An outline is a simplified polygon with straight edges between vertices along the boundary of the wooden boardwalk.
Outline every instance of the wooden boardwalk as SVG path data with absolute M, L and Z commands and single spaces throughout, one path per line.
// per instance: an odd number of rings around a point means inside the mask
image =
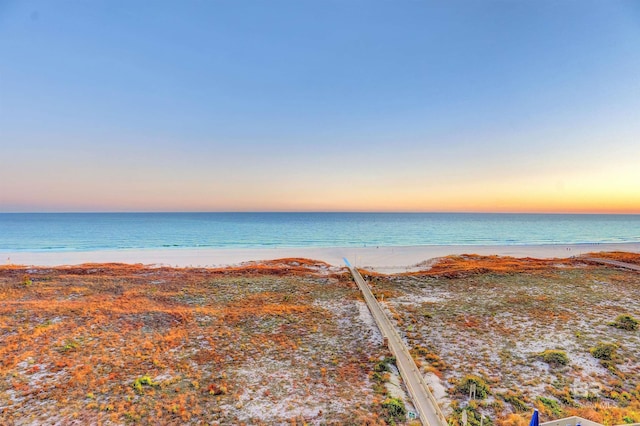
M 434 426 L 447 426 L 447 422 L 434 397 L 403 341 L 373 295 L 368 285 L 356 268 L 352 267 L 348 260 L 344 259 L 347 266 L 364 297 L 366 303 L 383 336 L 387 339 L 390 351 L 396 358 L 396 363 L 406 387 L 410 394 L 419 416 L 419 419 L 423 425 Z
M 581 259 L 591 262 L 620 267 L 636 271 L 640 271 L 640 265 L 632 264 L 609 259 L 599 258 L 585 257 L 581 257 Z

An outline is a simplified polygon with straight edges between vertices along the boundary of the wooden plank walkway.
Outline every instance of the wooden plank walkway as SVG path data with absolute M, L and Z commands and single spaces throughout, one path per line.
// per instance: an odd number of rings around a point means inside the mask
M 599 258 L 585 257 L 581 257 L 580 259 L 592 262 L 624 268 L 636 271 L 640 271 L 640 265 L 632 264 L 609 259 Z
M 352 267 L 348 260 L 343 259 L 364 297 L 366 303 L 383 336 L 387 338 L 390 351 L 396 358 L 396 362 L 402 378 L 409 392 L 418 413 L 421 424 L 429 426 L 447 426 L 447 422 L 437 402 L 401 338 L 375 298 L 368 285 L 356 268 Z

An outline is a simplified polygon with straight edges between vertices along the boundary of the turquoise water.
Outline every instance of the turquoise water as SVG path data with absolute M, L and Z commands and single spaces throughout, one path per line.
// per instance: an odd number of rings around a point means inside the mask
M 514 214 L 382 213 L 89 213 L 35 214 L 8 213 L 0 215 L 0 252 L 180 248 L 206 248 L 315 247 L 342 246 L 346 247 L 428 245 L 506 245 L 640 242 L 640 215 L 562 215 Z

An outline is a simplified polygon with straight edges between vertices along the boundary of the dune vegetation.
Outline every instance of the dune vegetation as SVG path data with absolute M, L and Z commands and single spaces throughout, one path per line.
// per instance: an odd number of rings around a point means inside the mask
M 68 267 L 36 268 L 8 265 L 0 267 L 0 424 L 371 424 L 412 424 L 407 415 L 412 407 L 401 387 L 394 363 L 354 283 L 346 270 L 306 259 L 285 259 L 217 269 L 150 267 L 141 265 L 93 264 Z M 422 271 L 393 275 L 365 272 L 373 291 L 397 327 L 453 426 L 460 426 L 463 408 L 471 425 L 525 426 L 534 407 L 540 410 L 543 421 L 575 414 L 607 425 L 640 422 L 640 298 L 640 273 L 575 259 L 547 260 L 468 255 L 447 257 L 427 263 Z M 596 256 L 640 264 L 640 255 L 613 253 Z
M 637 272 L 585 262 L 578 258 L 546 260 L 471 255 L 445 257 L 425 271 L 390 276 L 368 273 L 374 292 L 385 295 L 385 305 L 416 359 L 436 390 L 441 389 L 440 398 L 452 424 L 459 425 L 463 407 L 467 409 L 469 423 L 478 426 L 483 415 L 483 424 L 526 425 L 534 408 L 540 409 L 542 421 L 576 415 L 609 425 L 640 422 L 640 334 L 637 330 L 636 318 L 640 317 L 640 276 Z M 640 255 L 612 253 L 594 256 L 623 261 L 640 261 Z M 469 380 L 476 382 L 476 398 L 470 399 Z
M 377 363 L 388 355 L 355 286 L 344 271 L 334 270 L 325 264 L 296 259 L 219 269 L 174 269 L 115 264 L 49 268 L 0 267 L 0 424 L 72 424 L 121 424 L 126 423 L 163 424 L 249 424 L 347 422 L 384 424 L 389 414 L 385 404 L 388 394 L 373 377 Z

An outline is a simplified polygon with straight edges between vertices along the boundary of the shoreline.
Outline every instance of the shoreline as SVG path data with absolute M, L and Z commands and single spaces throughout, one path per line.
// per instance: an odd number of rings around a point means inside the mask
M 612 251 L 623 251 L 640 253 L 640 243 L 586 243 L 582 244 L 498 245 L 440 245 L 406 246 L 351 247 L 245 248 L 241 249 L 229 248 L 185 249 L 133 249 L 90 251 L 56 252 L 1 252 L 3 264 L 34 266 L 51 266 L 74 265 L 86 263 L 139 263 L 154 266 L 191 267 L 217 267 L 233 265 L 252 261 L 257 262 L 282 258 L 306 258 L 323 261 L 335 266 L 345 266 L 343 258 L 347 258 L 354 266 L 366 268 L 388 273 L 401 272 L 413 269 L 416 264 L 435 258 L 450 255 L 469 254 L 543 258 L 567 258 L 591 252 Z

